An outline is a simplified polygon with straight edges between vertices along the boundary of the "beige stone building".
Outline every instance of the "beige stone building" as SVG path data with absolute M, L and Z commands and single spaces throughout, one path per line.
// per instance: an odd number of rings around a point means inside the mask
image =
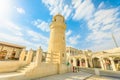
M 67 57 L 68 62 L 73 66 L 84 67 L 86 68 L 91 67 L 92 63 L 91 62 L 91 51 L 89 50 L 79 50 L 71 47 L 67 47 L 66 49 Z M 88 55 L 88 53 L 89 53 L 89 54 Z
M 92 55 L 93 62 L 93 66 L 99 68 L 101 68 L 103 70 L 107 70 L 120 71 L 120 48 L 113 48 L 115 49 L 106 50 L 98 52 L 92 53 L 95 55 Z
M 7 59 L 11 60 L 15 60 L 14 59 L 18 60 L 19 58 L 19 56 L 21 52 L 25 47 L 23 46 L 18 45 L 6 42 L 4 42 L 0 41 L 0 60 L 9 60 Z
M 74 48 L 67 48 L 67 50 L 65 51 L 69 52 L 69 54 L 73 54 L 71 55 L 69 55 L 69 62 L 74 65 L 75 66 L 83 67 L 86 68 L 84 67 L 91 68 L 96 68 L 104 70 L 105 70 L 120 71 L 120 48 L 116 48 L 108 50 L 101 51 L 97 52 L 93 52 L 90 50 L 81 50 L 81 53 L 79 54 L 73 53 L 78 51 L 80 51 Z M 70 49 L 71 51 L 71 53 L 70 53 Z M 71 62 L 72 59 L 72 63 Z

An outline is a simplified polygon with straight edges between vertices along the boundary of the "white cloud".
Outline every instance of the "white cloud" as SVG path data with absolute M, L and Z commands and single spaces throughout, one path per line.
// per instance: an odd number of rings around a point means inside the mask
M 109 39 L 111 37 L 111 33 L 109 32 L 105 33 L 107 32 L 97 31 L 92 31 L 94 32 L 90 33 L 88 37 L 87 36 L 88 41 L 94 41 L 94 43 L 100 43 L 102 41 L 106 39 Z
M 74 21 L 75 20 L 86 19 L 92 18 L 91 17 L 93 13 L 95 8 L 94 7 L 93 2 L 92 4 L 91 0 L 83 0 L 85 1 L 81 0 L 72 0 L 72 3 L 75 10 L 75 12 L 73 16 Z
M 32 49 L 36 49 L 39 47 L 37 46 L 42 46 L 43 50 L 47 50 L 48 38 L 44 36 L 41 34 L 29 29 L 26 29 L 22 27 L 17 24 L 14 23 L 14 22 L 7 20 L 0 20 L 1 24 L 0 25 L 0 41 L 4 41 L 12 43 L 21 45 L 26 46 L 27 49 L 34 48 Z
M 65 34 L 66 35 L 66 39 L 67 45 L 70 44 L 69 41 L 70 43 L 69 38 L 72 34 L 72 30 L 68 30 Z
M 35 44 L 31 43 L 31 42 L 26 40 L 22 37 L 18 36 L 14 36 L 10 34 L 2 33 L 0 33 L 0 39 L 1 37 L 0 41 L 5 41 L 11 43 L 17 44 L 21 45 L 26 46 L 27 49 L 33 48 L 34 50 L 36 48 Z M 31 48 L 31 46 L 32 46 L 32 47 Z
M 88 23 L 88 27 L 91 31 L 92 32 L 88 35 L 87 40 L 88 41 L 92 43 L 90 47 L 90 49 L 96 50 L 100 50 L 107 49 L 115 47 L 113 42 L 111 34 L 114 33 L 116 37 L 119 36 L 120 29 L 119 25 L 120 25 L 119 21 L 120 23 L 120 18 L 118 16 L 120 15 L 119 10 L 118 8 L 113 8 L 109 9 L 101 9 L 95 12 L 92 18 L 87 21 Z M 120 38 L 115 39 L 118 41 L 119 41 L 120 39 Z M 120 43 L 118 42 L 119 47 L 120 45 Z
M 86 38 L 87 42 L 89 42 L 90 46 L 87 48 L 94 50 L 102 50 L 107 48 L 108 49 L 114 47 L 114 42 L 112 46 L 111 44 L 112 40 L 111 33 L 114 33 L 117 38 L 116 40 L 119 41 L 118 37 L 116 36 L 119 36 L 120 29 L 119 24 L 120 26 L 120 16 L 119 18 L 120 14 L 119 12 L 120 8 L 118 7 L 116 8 L 104 9 L 105 5 L 104 2 L 101 2 L 99 6 L 97 7 L 99 8 L 95 8 L 94 5 L 91 0 L 72 0 L 72 4 L 75 11 L 75 13 L 73 15 L 73 19 L 75 20 L 79 20 L 83 19 L 87 22 L 88 28 L 90 31 L 90 32 Z M 120 43 L 118 41 L 118 43 L 120 47 Z
M 117 18 L 118 14 L 116 12 L 119 10 L 116 8 L 112 8 L 114 9 L 102 9 L 97 11 L 94 15 L 95 20 L 97 23 L 100 22 L 104 24 L 107 24 L 111 22 L 112 24 L 112 20 L 113 21 Z
M 30 30 L 27 31 L 28 35 L 28 37 L 29 35 L 31 39 L 29 39 L 33 41 L 32 42 L 37 46 L 41 46 L 46 52 L 48 45 L 48 38 L 37 32 Z
M 106 40 L 104 40 L 99 43 L 93 45 L 88 48 L 94 51 L 100 51 L 114 48 L 115 47 L 116 47 L 112 39 L 108 40 L 104 41 Z
M 28 30 L 27 33 L 28 33 L 31 38 L 32 36 L 32 39 L 30 40 L 37 41 L 41 41 L 41 43 L 46 44 L 48 44 L 48 38 L 42 35 L 41 34 L 31 30 Z
M 105 3 L 103 2 L 101 2 L 98 7 L 98 9 L 101 9 L 105 7 Z
M 72 33 L 73 31 L 69 29 L 66 33 L 65 36 L 66 34 L 66 40 L 67 46 L 71 46 L 74 47 L 79 43 L 80 35 L 72 35 Z
M 78 44 L 80 37 L 81 36 L 77 35 L 75 36 L 70 36 L 68 40 L 69 40 L 69 44 L 75 45 Z
M 3 19 L 10 18 L 12 14 L 13 8 L 13 1 L 9 0 L 0 0 L 0 19 L 2 20 Z
M 5 20 L 1 22 L 3 23 L 1 24 L 0 25 L 0 41 L 4 41 L 17 44 L 25 46 L 27 46 L 27 50 L 28 48 L 29 50 L 30 46 L 34 46 L 35 48 L 34 44 L 33 44 L 27 40 L 26 41 L 23 35 L 25 35 L 22 31 L 24 30 L 19 26 L 11 21 L 7 21 L 9 20 L 5 21 Z
M 72 30 L 68 30 L 66 33 L 66 35 L 67 37 L 71 35 L 72 34 Z
M 59 13 L 65 16 L 65 19 L 67 19 L 70 15 L 72 11 L 72 7 L 69 5 L 64 3 L 66 2 L 63 0 L 42 0 L 42 1 L 49 10 L 50 11 L 50 15 L 55 15 Z
M 33 21 L 33 25 L 42 30 L 43 31 L 49 32 L 50 30 L 48 22 L 43 21 L 39 19 L 35 20 L 37 21 Z
M 0 20 L 1 24 L 0 25 L 0 32 L 3 33 L 11 34 L 17 36 L 22 36 L 23 34 L 22 35 L 20 26 L 18 26 L 12 22 L 8 20 Z
M 21 14 L 25 14 L 25 10 L 24 9 L 19 7 L 20 8 L 16 8 L 17 12 Z

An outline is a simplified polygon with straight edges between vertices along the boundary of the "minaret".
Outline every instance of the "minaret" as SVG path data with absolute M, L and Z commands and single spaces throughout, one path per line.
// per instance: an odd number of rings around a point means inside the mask
M 66 25 L 64 19 L 64 17 L 62 15 L 58 14 L 54 16 L 52 22 L 50 26 L 50 37 L 48 49 L 47 62 L 53 62 L 60 63 L 65 61 L 66 57 L 65 50 L 66 50 L 66 46 L 65 35 Z

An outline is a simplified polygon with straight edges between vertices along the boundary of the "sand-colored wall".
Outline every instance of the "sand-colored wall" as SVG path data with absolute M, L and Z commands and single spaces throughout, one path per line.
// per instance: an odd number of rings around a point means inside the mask
M 7 72 L 15 71 L 21 67 L 26 65 L 26 62 L 14 61 L 0 61 L 0 73 Z
M 35 67 L 29 71 L 27 72 L 25 76 L 29 78 L 35 78 L 47 76 L 57 74 L 58 72 L 58 64 L 48 63 L 41 63 L 39 66 Z
M 61 64 L 60 66 L 59 64 L 59 74 L 64 74 L 62 73 L 70 72 L 70 68 L 69 70 L 70 67 L 65 64 Z
M 27 72 L 26 71 L 25 77 L 27 77 L 29 79 L 33 79 L 47 76 L 52 75 L 65 73 L 69 71 L 68 67 L 65 65 L 60 65 L 56 63 L 57 64 L 53 63 L 41 63 L 39 66 L 35 67 Z

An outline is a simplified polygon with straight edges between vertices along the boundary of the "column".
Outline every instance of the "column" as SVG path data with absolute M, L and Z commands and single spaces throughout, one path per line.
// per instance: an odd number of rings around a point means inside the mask
M 18 59 L 20 54 L 20 49 L 16 49 L 16 51 L 15 58 Z
M 109 57 L 109 58 L 111 62 L 111 64 L 113 71 L 117 71 L 115 65 L 114 60 L 113 62 L 113 58 Z
M 9 53 L 13 53 L 10 51 L 13 49 L 9 49 L 12 47 L 5 46 L 7 47 L 3 50 L 7 51 L 6 55 L 5 56 L 6 61 L 7 60 L 9 56 Z
M 104 67 L 103 59 L 101 58 L 99 58 L 102 70 L 105 70 Z
M 0 51 L 2 51 L 4 46 L 2 44 L 1 47 Z
M 107 67 L 106 63 L 106 59 L 104 57 L 103 62 L 104 66 L 104 70 L 107 70 L 107 68 L 106 65 Z
M 81 59 L 79 57 L 79 62 L 80 66 L 79 66 L 80 68 L 82 64 L 81 63 Z
M 42 61 L 42 49 L 40 48 L 39 47 L 36 53 L 36 61 L 35 62 L 37 67 Z
M 26 62 L 29 64 L 30 63 L 32 59 L 33 51 L 34 50 L 30 49 L 27 54 Z
M 23 49 L 20 55 L 19 60 L 20 61 L 24 61 L 24 59 L 26 55 L 26 51 L 27 50 Z
M 86 57 L 85 60 L 85 67 L 88 68 L 88 62 Z
M 77 66 L 76 62 L 76 58 L 73 58 L 73 66 Z
M 90 62 L 89 60 L 90 64 L 90 67 L 93 68 L 93 62 L 91 56 L 90 58 Z

